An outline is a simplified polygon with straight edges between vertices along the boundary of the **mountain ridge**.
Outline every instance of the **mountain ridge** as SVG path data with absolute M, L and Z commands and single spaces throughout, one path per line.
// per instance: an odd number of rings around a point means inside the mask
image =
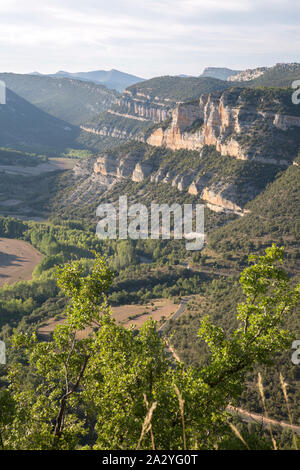
M 47 76 L 20 74 L 0 73 L 0 80 L 4 81 L 7 87 L 15 93 L 35 106 L 39 107 L 43 111 L 65 121 L 77 126 L 106 110 L 114 103 L 119 95 L 116 91 L 110 90 L 104 86 L 78 80 L 71 78 L 59 78 L 55 79 Z
M 121 92 L 129 86 L 134 84 L 145 80 L 146 79 L 137 76 L 114 69 L 106 71 L 107 70 L 97 70 L 86 72 L 74 72 L 74 73 L 61 70 L 53 74 L 48 74 L 44 75 L 37 72 L 32 73 L 41 76 L 47 76 L 55 78 L 71 78 L 86 81 L 92 82 L 98 85 L 104 85 L 110 89 L 114 89 Z

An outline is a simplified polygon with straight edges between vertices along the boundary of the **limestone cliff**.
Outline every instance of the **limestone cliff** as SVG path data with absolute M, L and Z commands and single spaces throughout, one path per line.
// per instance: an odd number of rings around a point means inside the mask
M 171 104 L 169 100 L 165 100 L 156 96 L 154 98 L 143 93 L 139 92 L 134 93 L 129 90 L 125 90 L 121 98 L 117 100 L 118 112 L 123 115 L 128 117 L 128 116 L 145 119 L 150 121 L 157 122 L 161 122 L 165 120 L 169 117 L 170 113 Z
M 241 82 L 245 81 L 249 81 L 259 77 L 264 74 L 267 70 L 267 67 L 259 67 L 261 68 L 252 69 L 248 69 L 237 74 L 232 74 L 227 77 L 227 81 Z
M 171 100 L 149 95 L 136 91 L 125 90 L 112 107 L 93 120 L 86 123 L 80 127 L 87 132 L 106 137 L 111 137 L 126 140 L 132 139 L 141 141 L 145 140 L 144 135 L 146 131 L 157 123 L 160 123 L 169 119 L 171 115 L 171 111 L 176 105 L 176 101 Z
M 134 128 L 134 130 L 126 128 L 121 128 L 113 124 L 111 125 L 107 123 L 102 126 L 96 127 L 80 126 L 81 129 L 92 134 L 93 134 L 105 137 L 111 137 L 122 140 L 127 140 L 132 139 L 144 142 L 144 137 L 140 130 L 136 131 Z
M 144 102 L 145 108 L 132 108 L 128 100 L 128 111 L 143 114 L 138 116 L 126 115 L 126 128 L 120 128 L 120 121 L 111 120 L 110 124 L 105 124 L 105 134 L 103 129 L 90 129 L 90 131 L 123 139 L 133 138 L 143 143 L 128 143 L 115 150 L 99 156 L 95 162 L 91 185 L 97 187 L 100 192 L 105 191 L 113 185 L 126 179 L 139 183 L 147 180 L 146 183 L 169 184 L 181 191 L 187 192 L 205 202 L 208 207 L 217 212 L 222 211 L 245 215 L 245 205 L 257 195 L 282 167 L 290 164 L 298 154 L 300 143 L 300 111 L 291 102 L 288 90 L 254 90 L 242 88 L 232 88 L 222 92 L 215 92 L 201 96 L 199 100 L 186 103 L 180 103 L 173 109 L 171 121 L 160 123 L 150 133 L 139 127 L 149 121 L 146 113 L 148 96 L 144 95 L 137 98 Z M 128 121 L 140 123 L 138 127 L 128 128 Z M 131 100 L 135 95 L 126 92 Z M 194 151 L 186 154 L 182 150 Z M 185 160 L 182 165 L 181 158 Z
M 213 145 L 221 155 L 228 155 L 241 159 L 254 159 L 262 162 L 282 165 L 287 164 L 297 155 L 298 149 L 299 131 L 297 136 L 294 131 L 300 128 L 300 115 L 291 115 L 276 110 L 277 106 L 272 102 L 269 107 L 265 106 L 263 93 L 259 100 L 252 91 L 254 98 L 252 103 L 249 97 L 250 91 L 236 88 L 219 93 L 214 93 L 201 96 L 198 102 L 179 104 L 173 112 L 171 125 L 165 129 L 161 128 L 156 129 L 147 139 L 148 144 L 156 146 L 164 146 L 174 150 L 181 149 L 200 150 L 207 145 Z M 292 139 L 294 140 L 294 150 L 285 144 Z
M 203 77 L 211 77 L 223 80 L 227 80 L 229 76 L 230 77 L 235 77 L 233 76 L 238 75 L 243 71 L 239 70 L 234 70 L 224 67 L 206 67 L 201 75 Z
M 159 160 L 157 151 L 143 144 L 125 144 L 127 145 L 109 152 L 98 157 L 94 164 L 93 177 L 90 184 L 97 184 L 97 191 L 103 192 L 115 184 L 126 180 L 140 183 L 145 181 L 146 185 L 150 184 L 149 189 L 151 193 L 151 184 L 168 184 L 182 192 L 187 192 L 201 200 L 212 210 L 216 212 L 230 212 L 241 216 L 245 214 L 244 205 L 259 193 L 260 189 L 256 181 L 257 176 L 254 172 L 249 174 L 249 170 L 243 170 L 243 165 L 251 165 L 246 162 L 238 165 L 238 171 L 234 174 L 234 169 L 230 175 L 231 159 L 226 158 L 227 170 L 224 166 L 224 157 L 215 155 L 212 148 L 199 152 L 198 163 L 190 168 L 177 166 L 179 155 L 170 151 L 166 154 L 162 153 L 168 160 Z M 264 168 L 260 168 L 259 172 L 264 172 Z M 212 167 L 212 161 L 217 160 Z M 205 170 L 208 166 L 211 170 Z M 194 153 L 194 158 L 198 155 Z

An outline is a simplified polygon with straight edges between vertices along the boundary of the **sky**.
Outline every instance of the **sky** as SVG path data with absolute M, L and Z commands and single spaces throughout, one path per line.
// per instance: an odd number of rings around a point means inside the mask
M 66 70 L 70 72 L 117 69 L 145 78 L 156 76 L 181 74 L 200 75 L 205 67 L 212 66 L 242 69 L 273 65 L 278 62 L 300 62 L 300 0 L 107 0 L 0 0 L 0 72 L 29 73 L 35 71 L 43 73 L 53 73 L 59 70 Z

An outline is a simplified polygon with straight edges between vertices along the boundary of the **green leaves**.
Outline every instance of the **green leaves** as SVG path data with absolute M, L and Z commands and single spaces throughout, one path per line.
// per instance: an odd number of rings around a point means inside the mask
M 289 279 L 281 265 L 283 261 L 283 249 L 273 245 L 264 256 L 249 259 L 254 264 L 244 270 L 240 281 L 246 297 L 245 301 L 237 306 L 238 327 L 230 336 L 226 330 L 212 324 L 207 315 L 203 320 L 198 334 L 208 345 L 210 352 L 210 363 L 202 368 L 187 367 L 171 360 L 159 335 L 154 321 L 148 320 L 137 333 L 119 326 L 111 316 L 105 295 L 113 277 L 103 258 L 97 256 L 91 272 L 86 274 L 78 261 L 59 270 L 58 285 L 70 299 L 64 323 L 56 326 L 51 340 L 40 342 L 36 335 L 13 335 L 12 344 L 23 352 L 22 361 L 11 366 L 8 374 L 9 390 L 0 396 L 3 413 L 0 420 L 0 445 L 5 448 L 18 449 L 80 449 L 84 438 L 90 449 L 136 449 L 138 443 L 141 449 L 156 449 L 211 448 L 227 433 L 225 408 L 240 396 L 243 389 L 245 373 L 256 363 L 268 364 L 273 360 L 276 353 L 283 350 L 290 344 L 291 334 L 281 326 L 285 317 L 299 299 L 299 287 L 291 287 Z M 145 417 L 155 402 L 150 422 L 145 427 Z M 87 328 L 88 334 L 83 337 L 78 334 Z
M 66 265 L 62 268 L 58 270 L 58 285 L 68 297 L 72 298 L 68 311 L 67 322 L 73 329 L 83 330 L 86 326 L 90 326 L 94 323 L 97 324 L 100 320 L 101 315 L 109 314 L 109 310 L 106 299 L 106 293 L 110 286 L 112 281 L 113 275 L 107 266 L 103 257 L 96 255 L 96 260 L 90 274 L 83 276 L 83 272 L 84 268 L 80 265 L 80 262 L 74 262 Z
M 287 274 L 279 265 L 283 263 L 284 255 L 284 248 L 274 245 L 266 250 L 266 255 L 258 257 L 250 256 L 249 261 L 255 263 L 251 266 L 246 268 L 241 275 L 240 282 L 246 296 L 246 301 L 237 306 L 237 315 L 240 325 L 230 338 L 226 338 L 226 334 L 221 328 L 217 328 L 212 325 L 207 317 L 203 320 L 199 334 L 207 343 L 211 351 L 210 365 L 202 372 L 211 386 L 221 386 L 226 388 L 226 383 L 231 387 L 233 379 L 237 384 L 241 382 L 246 371 L 251 369 L 256 362 L 267 364 L 271 363 L 277 352 L 285 350 L 291 342 L 292 337 L 290 333 L 282 328 L 284 318 L 299 299 L 299 285 L 294 288 L 290 287 Z

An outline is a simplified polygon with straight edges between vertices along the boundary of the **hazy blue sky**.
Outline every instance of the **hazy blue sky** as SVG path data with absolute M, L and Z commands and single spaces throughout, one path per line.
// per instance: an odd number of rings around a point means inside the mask
M 241 69 L 284 62 L 300 62 L 300 0 L 112 0 L 0 0 L 0 52 L 1 62 L 0 71 L 29 72 L 36 70 L 47 74 L 62 69 L 72 72 L 115 68 L 148 78 L 152 76 L 185 73 L 199 76 L 205 66 L 224 66 Z

